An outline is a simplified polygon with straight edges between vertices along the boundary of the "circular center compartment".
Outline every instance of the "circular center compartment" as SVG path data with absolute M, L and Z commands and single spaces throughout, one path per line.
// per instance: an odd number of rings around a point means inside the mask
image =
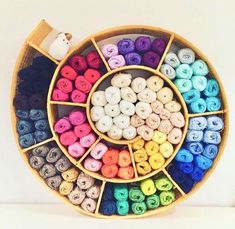
M 180 143 L 187 121 L 187 109 L 181 96 L 175 88 L 171 81 L 161 76 L 156 75 L 155 71 L 149 68 L 145 67 L 132 66 L 121 69 L 115 70 L 102 76 L 94 85 L 88 97 L 87 118 L 93 130 L 103 139 L 115 144 L 130 144 L 134 143 L 139 139 L 143 139 L 147 141 L 153 140 L 154 136 L 160 138 L 159 134 L 163 133 L 163 141 L 170 141 L 174 146 Z

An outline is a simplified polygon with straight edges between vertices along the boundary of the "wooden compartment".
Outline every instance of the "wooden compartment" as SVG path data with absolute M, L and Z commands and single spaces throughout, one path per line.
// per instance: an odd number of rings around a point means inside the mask
M 205 111 L 207 112 L 201 113 L 190 113 L 189 111 L 189 117 L 195 117 L 203 115 L 222 114 L 227 112 L 228 104 L 227 104 L 225 92 L 221 81 L 216 70 L 207 57 L 196 47 L 191 43 L 185 39 L 176 34 L 175 34 L 170 46 L 169 47 L 168 52 L 171 52 L 176 53 L 182 48 L 189 48 L 193 50 L 195 54 L 195 60 L 200 59 L 204 60 L 208 66 L 209 70 L 209 72 L 207 76 L 205 76 L 209 79 L 216 79 L 219 84 L 220 90 L 220 92 L 218 96 L 222 102 L 222 106 L 220 110 L 211 112 Z M 160 69 L 159 67 L 158 71 Z

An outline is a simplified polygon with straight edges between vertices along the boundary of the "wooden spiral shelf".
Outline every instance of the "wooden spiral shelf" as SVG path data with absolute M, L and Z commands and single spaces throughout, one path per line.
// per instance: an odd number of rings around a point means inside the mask
M 153 176 L 161 172 L 171 180 L 174 185 L 175 190 L 179 193 L 175 202 L 168 206 L 160 207 L 155 210 L 148 211 L 142 215 L 138 215 L 130 214 L 126 216 L 111 216 L 111 218 L 137 218 L 152 215 L 170 209 L 190 196 L 200 188 L 214 170 L 222 155 L 228 135 L 229 125 L 229 121 L 228 104 L 226 99 L 225 92 L 220 79 L 215 69 L 210 62 L 198 48 L 180 36 L 167 30 L 155 27 L 139 25 L 133 26 L 125 26 L 109 29 L 92 35 L 75 46 L 66 56 L 63 60 L 59 62 L 52 57 L 44 50 L 39 46 L 43 39 L 54 29 L 43 19 L 29 36 L 23 46 L 19 54 L 15 67 L 12 81 L 11 98 L 12 102 L 16 94 L 17 82 L 18 84 L 17 75 L 19 70 L 27 66 L 32 60 L 37 51 L 54 62 L 57 66 L 52 79 L 48 93 L 47 104 L 48 118 L 53 137 L 22 150 L 18 142 L 18 136 L 16 126 L 17 120 L 15 114 L 13 105 L 11 103 L 11 117 L 14 135 L 16 140 L 19 151 L 21 155 L 33 174 L 39 179 L 41 183 L 48 187 L 44 181 L 38 174 L 38 173 L 29 166 L 27 155 L 33 148 L 50 142 L 55 141 L 71 162 L 80 170 L 101 181 L 101 192 L 97 202 L 97 206 L 94 213 L 90 213 L 83 210 L 78 206 L 75 206 L 68 201 L 68 199 L 61 195 L 56 191 L 50 189 L 52 193 L 58 196 L 65 202 L 69 204 L 81 213 L 100 218 L 110 218 L 110 216 L 105 216 L 98 212 L 106 182 L 119 183 L 123 183 L 136 182 Z M 108 77 L 117 72 L 122 71 L 131 70 L 132 69 L 142 70 L 160 76 L 173 90 L 182 106 L 184 115 L 186 122 L 183 132 L 183 137 L 180 143 L 175 147 L 173 155 L 167 160 L 163 167 L 144 176 L 139 176 L 136 170 L 135 162 L 133 158 L 131 146 L 132 141 L 116 140 L 111 139 L 106 135 L 99 132 L 96 128 L 90 117 L 90 102 L 91 96 L 103 79 Z M 200 116 L 216 115 L 214 114 L 222 115 L 224 119 L 225 127 L 222 134 L 222 140 L 219 146 L 219 151 L 217 156 L 214 161 L 212 168 L 206 173 L 203 180 L 197 183 L 191 191 L 186 195 L 183 191 L 167 172 L 167 166 L 173 159 L 183 143 L 187 132 L 189 118 Z M 222 110 L 214 112 L 208 112 L 197 114 L 192 114 L 188 112 L 186 105 L 181 94 L 171 80 L 170 80 L 160 72 L 160 68 L 168 51 L 174 42 L 182 44 L 193 49 L 198 57 L 206 61 L 213 76 L 218 82 L 220 86 L 220 95 L 223 106 Z M 66 62 L 70 56 L 76 53 L 81 53 L 92 45 L 96 49 L 104 63 L 106 72 L 99 81 L 95 83 L 88 97 L 87 103 L 83 104 L 77 103 L 52 101 L 51 98 L 52 91 L 59 74 L 60 69 Z M 163 54 L 159 64 L 155 70 L 144 66 L 126 66 L 115 70 L 111 70 L 100 49 L 98 43 L 106 39 L 117 36 L 131 34 L 145 34 L 151 36 L 164 36 L 168 41 L 166 49 Z M 79 107 L 86 110 L 87 116 L 92 129 L 99 137 L 92 147 L 88 149 L 86 153 L 78 160 L 69 155 L 66 148 L 62 146 L 57 135 L 52 129 L 57 117 L 57 106 L 70 106 Z M 132 180 L 112 179 L 108 179 L 99 174 L 88 171 L 83 167 L 82 162 L 90 152 L 93 147 L 102 140 L 106 140 L 114 144 L 126 145 L 131 152 L 133 169 L 134 168 L 135 176 Z

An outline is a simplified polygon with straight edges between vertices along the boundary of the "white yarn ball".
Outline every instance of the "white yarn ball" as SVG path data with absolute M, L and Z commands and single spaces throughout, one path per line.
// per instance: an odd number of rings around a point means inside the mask
M 92 121 L 96 121 L 95 122 L 99 120 L 101 117 L 105 116 L 105 112 L 103 107 L 99 106 L 94 106 L 92 107 L 90 112 Z
M 103 91 L 97 91 L 95 92 L 94 92 L 91 98 L 91 101 L 92 105 L 97 106 L 104 106 L 107 102 L 105 95 L 105 92 Z
M 108 136 L 113 139 L 118 140 L 122 138 L 123 133 L 122 129 L 116 126 L 117 125 L 112 125 L 108 132 L 107 133 Z
M 148 78 L 146 82 L 147 82 L 147 87 L 151 90 L 155 92 L 159 91 L 163 86 L 164 84 L 164 80 L 162 79 L 158 76 L 152 76 Z
M 137 133 L 136 128 L 132 127 L 134 126 L 130 126 L 126 128 L 123 130 L 123 138 L 128 139 L 126 140 L 130 140 L 134 138 L 135 138 Z
M 149 89 L 150 88 L 146 88 L 143 90 L 139 93 L 138 93 L 137 97 L 139 101 L 143 102 L 150 103 L 156 100 L 156 93 Z
M 96 127 L 101 133 L 105 133 L 105 132 L 109 131 L 113 123 L 113 121 L 111 117 L 107 116 L 104 116 L 100 118 L 96 123 Z
M 123 88 L 124 87 L 128 87 L 131 83 L 132 75 L 127 73 L 118 73 L 116 74 L 115 74 L 111 80 L 111 85 L 115 87 Z
M 149 103 L 142 102 L 138 102 L 136 105 L 136 113 L 139 117 L 143 119 L 147 119 L 150 114 L 152 113 L 152 109 Z
M 140 77 L 138 77 L 134 79 L 131 84 L 131 88 L 132 88 L 134 92 L 138 93 L 142 91 L 146 86 L 147 84 L 145 79 Z
M 107 102 L 114 105 L 114 104 L 118 104 L 120 101 L 121 100 L 120 89 L 117 87 L 109 86 L 111 87 L 108 87 L 105 91 L 105 95 Z
M 120 128 L 125 129 L 123 128 L 127 128 L 130 124 L 130 117 L 126 115 L 122 114 L 119 115 L 113 118 L 113 120 L 114 124 Z
M 133 103 L 123 100 L 121 100 L 120 105 L 120 111 L 124 114 L 130 116 L 135 114 L 135 105 Z
M 137 101 L 137 97 L 136 93 L 131 89 L 133 88 L 127 87 L 123 87 L 125 88 L 121 88 L 121 97 L 122 99 L 132 103 L 135 103 Z

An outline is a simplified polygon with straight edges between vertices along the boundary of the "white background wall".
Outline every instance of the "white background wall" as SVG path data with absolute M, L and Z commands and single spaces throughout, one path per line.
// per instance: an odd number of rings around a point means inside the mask
M 28 170 L 17 151 L 11 128 L 10 115 L 10 91 L 11 77 L 18 52 L 26 36 L 43 17 L 53 26 L 62 31 L 70 32 L 80 40 L 92 33 L 114 26 L 129 24 L 144 24 L 162 27 L 174 31 L 189 40 L 204 52 L 215 66 L 221 77 L 226 90 L 230 106 L 231 119 L 230 124 L 230 135 L 225 152 L 216 170 L 203 187 L 183 204 L 190 205 L 235 206 L 235 181 L 234 177 L 235 171 L 235 115 L 235 73 L 234 69 L 235 63 L 234 55 L 235 47 L 235 16 L 234 12 L 235 4 L 234 0 L 181 0 L 177 1 L 161 0 L 93 0 L 74 0 L 70 1 L 42 0 L 38 1 L 32 0 L 0 0 L 0 100 L 0 147 L 0 202 L 9 203 L 15 202 L 38 203 L 58 203 L 59 201 L 44 188 L 39 183 Z

